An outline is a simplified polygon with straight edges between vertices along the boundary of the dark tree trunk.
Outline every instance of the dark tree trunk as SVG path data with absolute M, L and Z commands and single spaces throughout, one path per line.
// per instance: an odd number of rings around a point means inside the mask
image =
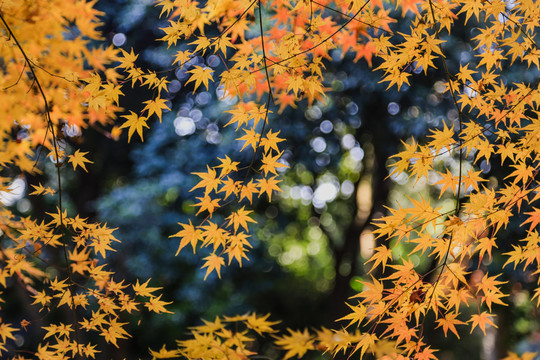
M 360 127 L 355 135 L 365 152 L 364 169 L 362 175 L 355 185 L 353 214 L 353 219 L 344 234 L 342 246 L 331 246 L 335 260 L 334 267 L 336 276 L 333 290 L 331 296 L 331 311 L 334 320 L 344 316 L 350 312 L 346 302 L 350 296 L 354 295 L 350 283 L 353 276 L 362 275 L 364 272 L 360 263 L 360 252 L 361 248 L 360 237 L 364 231 L 368 230 L 372 222 L 385 211 L 383 206 L 387 203 L 390 190 L 389 180 L 387 180 L 388 172 L 386 168 L 386 162 L 389 154 L 393 152 L 392 143 L 388 141 L 390 133 L 385 105 L 382 97 L 375 95 L 372 100 L 364 107 L 363 118 L 366 122 L 366 126 Z M 368 180 L 371 184 L 371 199 L 364 199 L 358 198 L 358 189 L 361 182 Z M 359 204 L 368 200 L 372 205 L 367 215 L 359 210 Z M 350 263 L 350 271 L 339 273 L 345 263 Z

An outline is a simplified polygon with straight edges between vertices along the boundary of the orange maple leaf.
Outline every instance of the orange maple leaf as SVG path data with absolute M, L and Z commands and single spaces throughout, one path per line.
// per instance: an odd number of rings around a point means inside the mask
M 468 321 L 472 323 L 471 326 L 471 334 L 477 325 L 478 326 L 479 326 L 485 336 L 486 334 L 486 325 L 488 324 L 496 328 L 498 327 L 494 323 L 490 318 L 494 316 L 490 314 L 489 313 L 484 311 L 480 314 L 474 314 L 471 316 L 471 320 Z
M 540 209 L 534 207 L 532 208 L 536 211 L 531 212 L 527 212 L 524 214 L 529 215 L 531 215 L 520 225 L 522 226 L 525 224 L 529 223 L 531 224 L 529 230 L 530 231 L 532 231 L 540 222 Z
M 447 335 L 447 331 L 449 330 L 453 332 L 457 337 L 458 339 L 460 338 L 458 333 L 455 327 L 455 325 L 461 324 L 465 324 L 465 322 L 461 321 L 456 318 L 458 315 L 457 313 L 449 313 L 445 314 L 444 318 L 439 319 L 436 321 L 438 324 L 437 328 L 442 326 L 445 336 Z

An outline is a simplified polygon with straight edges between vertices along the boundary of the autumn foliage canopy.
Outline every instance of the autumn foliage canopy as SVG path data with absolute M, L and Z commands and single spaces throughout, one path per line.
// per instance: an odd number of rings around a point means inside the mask
M 0 187 L 7 197 L 17 182 L 53 163 L 56 174 L 55 187 L 32 182 L 28 196 L 54 199 L 57 207 L 48 209 L 45 222 L 22 216 L 4 200 L 0 210 L 1 245 L 0 250 L 0 302 L 14 301 L 14 296 L 26 296 L 38 316 L 22 314 L 20 324 L 0 319 L 0 355 L 20 359 L 100 358 L 100 345 L 132 341 L 126 316 L 144 312 L 167 313 L 169 303 L 153 280 L 141 279 L 132 284 L 116 276 L 106 259 L 118 241 L 113 228 L 67 212 L 62 200 L 63 173 L 92 171 L 92 153 L 86 152 L 84 142 L 66 145 L 65 131 L 96 131 L 118 141 L 144 141 L 146 132 L 175 106 L 165 97 L 175 69 L 190 69 L 184 85 L 194 90 L 219 85 L 223 97 L 238 99 L 227 111 L 227 127 L 234 128 L 243 153 L 249 153 L 251 161 L 237 161 L 238 153 L 226 154 L 193 173 L 196 217 L 178 224 L 178 232 L 170 235 L 179 250 L 201 253 L 200 265 L 206 277 L 229 266 L 240 266 L 250 259 L 250 229 L 255 223 L 252 205 L 257 198 L 272 200 L 282 192 L 280 174 L 286 166 L 280 159 L 288 141 L 272 123 L 286 108 L 299 108 L 326 101 L 325 66 L 334 48 L 372 66 L 389 92 L 403 90 L 433 70 L 445 81 L 444 93 L 458 113 L 423 139 L 403 139 L 402 150 L 391 158 L 390 173 L 394 176 L 405 173 L 415 182 L 425 182 L 437 189 L 441 199 L 453 199 L 451 209 L 421 195 L 412 195 L 408 204 L 393 204 L 373 223 L 378 243 L 369 262 L 373 270 L 363 283 L 363 290 L 348 301 L 350 313 L 337 321 L 334 329 L 283 330 L 271 314 L 247 314 L 206 320 L 186 337 L 179 332 L 177 345 L 167 344 L 140 357 L 203 359 L 246 359 L 258 354 L 252 344 L 257 337 L 270 338 L 285 359 L 301 358 L 309 352 L 362 357 L 437 359 L 437 350 L 424 340 L 424 324 L 430 320 L 442 335 L 459 337 L 497 324 L 491 307 L 504 304 L 509 295 L 498 273 L 486 273 L 479 278 L 471 278 L 471 258 L 489 259 L 497 253 L 501 234 L 511 221 L 526 228 L 526 237 L 512 240 L 512 251 L 504 252 L 506 267 L 527 269 L 536 284 L 530 296 L 540 304 L 540 208 L 537 176 L 540 170 L 539 71 L 540 52 L 537 29 L 540 25 L 540 3 L 532 0 L 509 1 L 499 0 L 160 0 L 155 3 L 165 24 L 158 40 L 174 51 L 168 71 L 156 72 L 140 67 L 137 52 L 105 44 L 100 31 L 100 12 L 94 9 L 95 1 L 69 0 L 3 0 L 0 5 L 1 34 L 0 119 Z M 448 38 L 471 22 L 476 30 L 465 34 L 476 56 L 454 69 L 446 63 Z M 141 111 L 120 108 L 120 99 L 129 87 L 148 89 L 150 95 Z M 503 166 L 511 171 L 493 185 L 478 167 L 483 162 Z M 187 66 L 194 57 L 218 56 L 226 67 Z M 37 348 L 18 350 L 14 340 L 32 333 L 41 336 Z M 420 273 L 410 256 L 414 254 L 437 263 L 429 272 Z M 412 245 L 410 253 L 400 259 L 393 258 L 392 248 L 402 241 Z M 518 83 L 508 74 L 514 71 L 530 74 Z M 395 32 L 395 24 L 406 24 L 407 32 Z M 51 315 L 61 310 L 69 314 L 67 319 Z

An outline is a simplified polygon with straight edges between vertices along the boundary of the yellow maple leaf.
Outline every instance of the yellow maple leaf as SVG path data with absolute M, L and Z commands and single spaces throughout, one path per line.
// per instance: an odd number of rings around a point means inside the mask
M 253 194 L 258 192 L 257 188 L 253 180 L 250 180 L 250 182 L 246 184 L 243 184 L 240 189 L 240 194 L 239 201 L 240 201 L 245 198 L 249 200 L 250 205 L 252 202 L 252 198 Z
M 48 295 L 47 294 L 43 289 L 42 291 L 38 292 L 34 295 L 31 296 L 35 299 L 32 305 L 40 304 L 42 307 L 42 308 L 48 305 L 52 299 L 52 297 Z
M 221 168 L 220 178 L 221 178 L 228 174 L 232 171 L 237 171 L 238 169 L 239 162 L 234 162 L 226 155 L 224 159 L 217 158 L 221 161 L 221 164 L 215 167 L 217 168 Z
M 74 154 L 69 156 L 68 162 L 72 163 L 74 170 L 76 170 L 77 166 L 79 166 L 86 172 L 88 172 L 86 168 L 86 164 L 84 163 L 93 163 L 93 162 L 85 158 L 85 155 L 89 153 L 87 152 L 82 152 L 81 153 L 79 149 L 77 150 L 76 150 Z
M 97 96 L 101 88 L 102 83 L 101 82 L 101 78 L 99 74 L 93 74 L 91 78 L 83 80 L 88 84 L 83 88 L 83 92 L 88 92 L 92 97 Z
M 276 339 L 275 344 L 281 348 L 287 351 L 283 359 L 284 360 L 294 357 L 301 358 L 305 355 L 307 351 L 315 349 L 314 344 L 315 340 L 311 334 L 305 328 L 303 332 L 288 329 L 289 335 L 285 335 Z
M 446 169 L 446 174 L 438 173 L 441 177 L 441 179 L 433 184 L 434 185 L 442 185 L 441 190 L 439 196 L 439 198 L 441 198 L 444 192 L 448 189 L 450 189 L 453 193 L 455 196 L 459 182 L 459 177 L 453 175 L 455 174 L 451 173 L 449 169 Z
M 54 195 L 56 191 L 49 187 L 45 187 L 40 183 L 37 184 L 39 185 L 32 185 L 35 191 L 34 191 L 28 195 L 45 195 L 49 194 Z
M 232 223 L 235 233 L 237 231 L 240 225 L 241 226 L 247 231 L 248 231 L 248 227 L 247 223 L 250 222 L 255 223 L 257 222 L 248 216 L 253 211 L 249 210 L 245 210 L 245 206 L 242 207 L 242 208 L 234 212 L 228 217 L 225 219 L 229 220 L 228 225 L 229 227 Z
M 271 314 L 267 314 L 263 316 L 260 316 L 255 313 L 252 313 L 245 318 L 245 323 L 247 327 L 253 330 L 259 334 L 259 335 L 263 335 L 265 333 L 273 333 L 277 331 L 271 327 L 281 322 L 279 321 L 272 322 L 267 320 Z
M 119 128 L 128 128 L 128 142 L 130 142 L 132 135 L 136 130 L 141 140 L 144 141 L 143 136 L 143 127 L 149 128 L 146 122 L 148 118 L 146 117 L 140 117 L 131 110 L 129 115 L 123 115 L 122 117 L 128 120 Z
M 276 180 L 277 175 L 273 177 L 266 179 L 259 179 L 257 180 L 258 182 L 257 186 L 259 187 L 260 194 L 266 193 L 268 197 L 269 201 L 271 201 L 272 193 L 274 190 L 277 191 L 282 192 L 282 191 L 277 184 L 281 182 L 281 180 Z
M 193 54 L 189 51 L 178 51 L 176 54 L 174 63 L 178 63 L 181 69 L 184 65 L 184 64 L 191 60 L 191 59 L 193 56 Z
M 213 71 L 212 69 L 208 67 L 194 66 L 194 69 L 187 71 L 192 74 L 189 79 L 186 83 L 187 84 L 191 82 L 195 82 L 193 93 L 194 93 L 202 83 L 205 85 L 206 90 L 208 90 L 209 81 L 211 80 L 213 81 L 212 75 Z
M 182 230 L 173 235 L 169 236 L 169 238 L 174 237 L 180 237 L 181 239 L 178 250 L 175 255 L 176 257 L 181 250 L 183 248 L 189 244 L 191 244 L 194 254 L 196 249 L 198 241 L 202 241 L 202 232 L 200 229 L 196 228 L 192 224 L 190 219 L 188 224 L 177 223 L 183 227 Z
M 285 139 L 280 138 L 276 135 L 279 135 L 280 131 L 273 133 L 270 129 L 267 134 L 261 140 L 260 144 L 264 149 L 264 153 L 266 153 L 271 149 L 276 150 L 274 151 L 279 152 L 279 150 L 277 144 L 280 142 L 285 141 Z
M 190 45 L 196 44 L 197 46 L 194 51 L 194 53 L 198 53 L 200 51 L 203 56 L 205 52 L 208 49 L 212 43 L 212 41 L 205 36 L 198 36 L 196 40 L 190 43 L 188 44 Z
M 200 207 L 196 214 L 197 215 L 203 211 L 208 211 L 210 216 L 212 215 L 216 208 L 219 208 L 219 199 L 212 199 L 210 196 L 206 195 L 203 197 L 197 197 L 196 199 L 200 201 L 192 206 Z
M 217 273 L 219 278 L 221 278 L 220 274 L 221 266 L 225 266 L 225 260 L 220 256 L 214 253 L 204 258 L 205 262 L 202 268 L 207 268 L 206 274 L 205 275 L 204 280 L 207 280 L 206 279 L 210 273 L 215 270 Z
M 5 323 L 1 323 L 0 326 L 0 336 L 2 339 L 2 343 L 5 343 L 7 339 L 10 339 L 15 340 L 15 336 L 13 334 L 17 329 L 10 326 L 12 324 Z
M 134 54 L 133 49 L 131 49 L 129 53 L 122 49 L 120 49 L 122 56 L 117 58 L 117 59 L 120 63 L 121 64 L 117 66 L 117 68 L 126 69 L 134 67 L 134 63 L 137 59 L 138 58 L 138 54 Z
M 264 172 L 265 176 L 267 176 L 269 171 L 270 172 L 274 174 L 277 175 L 277 168 L 281 168 L 283 167 L 287 168 L 288 166 L 282 163 L 278 162 L 278 161 L 281 157 L 283 153 L 283 152 L 279 153 L 278 153 L 274 156 L 272 156 L 270 152 L 264 155 L 263 156 L 262 162 L 263 164 L 260 169 Z
M 217 175 L 216 170 L 207 166 L 207 172 L 204 173 L 200 172 L 196 172 L 192 174 L 199 176 L 202 180 L 189 191 L 192 191 L 198 188 L 204 188 L 206 196 L 212 191 L 216 191 L 218 187 L 222 181 Z
M 387 261 L 392 259 L 392 249 L 385 246 L 385 245 L 381 245 L 374 249 L 374 253 L 371 257 L 366 263 L 369 262 L 374 261 L 374 263 L 369 272 L 370 273 L 380 264 L 382 264 L 383 269 L 383 273 L 384 272 Z
M 148 302 L 144 304 L 146 308 L 156 313 L 170 313 L 172 314 L 173 312 L 166 310 L 165 306 L 170 304 L 173 302 L 167 302 L 160 300 L 162 295 L 157 296 L 159 297 L 150 297 L 150 298 Z
M 161 123 L 163 109 L 164 110 L 170 110 L 168 103 L 167 105 L 168 100 L 161 98 L 154 98 L 156 99 L 146 101 L 143 103 L 147 105 L 143 108 L 143 111 L 148 111 L 148 117 L 149 117 L 155 113 Z
M 356 323 L 361 324 L 363 320 L 366 316 L 366 307 L 360 304 L 356 306 L 351 305 L 347 303 L 347 305 L 353 312 L 337 320 L 337 321 L 341 321 L 348 320 L 350 321 L 348 325 L 345 327 L 348 327 Z
M 237 141 L 245 141 L 244 145 L 243 146 L 240 151 L 242 151 L 246 146 L 251 145 L 254 151 L 256 149 L 260 139 L 260 135 L 253 127 L 250 129 L 242 129 L 246 134 L 241 137 L 238 138 Z
M 138 279 L 137 278 L 136 284 L 131 286 L 137 295 L 147 297 L 151 297 L 153 292 L 162 289 L 161 287 L 148 287 L 148 286 L 150 279 L 148 279 L 145 283 L 141 284 L 140 284 Z
M 149 350 L 149 351 L 152 356 L 152 360 L 159 359 L 167 359 L 176 358 L 180 357 L 180 351 L 178 350 L 167 350 L 164 344 L 161 349 L 158 351 L 154 351 L 150 349 Z M 162 12 L 164 11 L 163 9 Z

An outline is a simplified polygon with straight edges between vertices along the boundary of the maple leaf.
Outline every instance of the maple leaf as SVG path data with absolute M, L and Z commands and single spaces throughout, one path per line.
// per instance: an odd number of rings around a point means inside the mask
M 268 153 L 268 152 L 271 148 L 277 152 L 279 152 L 279 150 L 277 144 L 283 141 L 286 141 L 283 139 L 278 137 L 277 135 L 279 135 L 280 131 L 273 133 L 270 129 L 265 136 L 261 139 L 260 144 L 263 148 L 264 149 L 264 153 Z
M 188 51 L 177 51 L 175 58 L 175 61 L 172 63 L 178 63 L 182 69 L 183 65 L 184 67 L 184 64 L 191 60 L 192 56 L 193 56 L 192 52 Z
M 177 358 L 181 355 L 179 350 L 167 350 L 164 344 L 161 349 L 158 351 L 154 351 L 150 349 L 149 350 L 150 354 L 152 355 L 152 359 L 166 359 Z M 162 12 L 164 11 L 163 9 Z
M 85 158 L 85 155 L 89 153 L 87 152 L 81 152 L 78 148 L 73 155 L 69 155 L 69 157 L 68 162 L 72 163 L 74 171 L 79 166 L 86 172 L 88 172 L 86 168 L 86 164 L 84 163 L 93 163 L 93 162 Z
M 221 161 L 221 164 L 216 168 L 221 168 L 220 178 L 221 178 L 228 174 L 232 171 L 237 171 L 238 169 L 239 162 L 234 162 L 226 155 L 224 159 L 217 158 Z
M 249 235 L 243 232 L 237 232 L 229 237 L 229 245 L 225 251 L 228 255 L 229 259 L 228 264 L 230 265 L 234 258 L 241 268 L 243 259 L 249 260 L 246 254 L 247 252 L 247 248 L 251 247 L 247 239 Z
M 219 208 L 219 199 L 212 199 L 210 196 L 206 195 L 203 197 L 199 197 L 195 198 L 200 202 L 192 205 L 192 206 L 196 206 L 200 208 L 199 209 L 196 214 L 197 215 L 203 211 L 205 211 L 205 210 L 209 212 L 210 216 L 212 215 L 216 208 Z
M 52 299 L 52 297 L 47 294 L 43 289 L 42 291 L 38 292 L 34 295 L 31 296 L 35 299 L 32 305 L 40 304 L 42 307 L 42 308 L 48 305 Z
M 156 313 L 170 313 L 172 314 L 173 312 L 166 310 L 165 306 L 173 303 L 171 302 L 160 301 L 162 295 L 157 296 L 159 297 L 151 296 L 149 300 L 144 304 L 146 308 Z
M 509 255 L 508 259 L 503 266 L 504 267 L 509 264 L 513 262 L 514 264 L 514 270 L 515 270 L 518 264 L 525 260 L 523 256 L 523 251 L 521 247 L 519 246 L 513 245 L 511 246 L 515 249 L 514 250 L 503 254 L 504 255 Z
M 211 80 L 213 81 L 212 75 L 213 71 L 212 69 L 208 67 L 194 66 L 194 68 L 188 72 L 192 74 L 189 79 L 186 83 L 187 84 L 191 82 L 195 82 L 193 93 L 194 93 L 202 83 L 205 85 L 206 90 L 208 90 L 209 81 Z
M 204 241 L 203 246 L 208 246 L 212 243 L 215 252 L 219 247 L 225 247 L 226 242 L 229 237 L 229 233 L 224 229 L 220 227 L 216 224 L 208 220 L 208 225 L 202 226 L 203 231 L 202 236 L 204 237 Z
M 129 53 L 122 49 L 120 49 L 122 56 L 117 59 L 120 63 L 121 64 L 116 67 L 119 68 L 123 68 L 125 69 L 133 67 L 135 62 L 138 58 L 138 54 L 134 54 L 133 49 L 131 49 Z
M 402 71 L 398 68 L 396 68 L 382 80 L 379 82 L 384 82 L 388 81 L 389 83 L 388 88 L 387 86 L 386 90 L 390 89 L 395 83 L 399 91 L 404 83 L 408 85 L 410 85 L 409 79 L 408 79 L 411 75 L 410 73 L 403 71 Z
M 260 169 L 264 172 L 265 176 L 267 176 L 269 171 L 270 172 L 276 175 L 277 175 L 277 171 L 275 171 L 279 168 L 288 168 L 288 166 L 282 163 L 278 162 L 278 161 L 281 157 L 283 153 L 284 152 L 278 153 L 275 156 L 271 156 L 270 152 L 264 155 L 263 156 L 262 162 L 263 164 Z
M 45 213 L 48 215 L 52 217 L 53 218 L 49 224 L 51 224 L 55 226 L 55 227 L 59 227 L 63 225 L 64 221 L 65 223 L 67 219 L 67 211 L 65 208 L 61 213 L 59 208 L 57 208 L 57 213 Z
M 255 313 L 253 313 L 244 318 L 245 323 L 247 327 L 253 330 L 259 334 L 259 335 L 263 335 L 265 333 L 273 333 L 277 331 L 271 327 L 281 322 L 279 321 L 270 321 L 266 320 L 270 317 L 270 313 L 263 316 L 260 316 Z
M 83 92 L 87 92 L 93 97 L 97 96 L 101 88 L 102 80 L 101 81 L 101 76 L 98 74 L 93 74 L 91 78 L 89 79 L 85 79 L 84 81 L 88 84 L 84 87 Z
M 12 334 L 17 331 L 17 329 L 12 327 L 11 328 L 11 324 L 5 323 L 1 323 L 0 326 L 0 337 L 2 338 L 2 342 L 5 343 L 7 339 L 10 339 L 15 340 L 15 336 Z
M 390 165 L 393 169 L 389 176 L 396 174 L 398 175 L 406 171 L 409 167 L 410 161 L 416 153 L 417 146 L 418 146 L 414 138 L 413 138 L 410 145 L 402 141 L 402 143 L 405 147 L 405 150 L 397 154 L 390 156 L 392 158 L 398 157 L 401 159 Z
M 404 264 L 388 265 L 396 271 L 390 275 L 387 279 L 401 279 L 401 281 L 406 281 L 406 279 L 410 279 L 413 274 L 415 274 L 414 266 L 413 262 L 409 259 L 410 260 L 404 259 L 402 259 L 403 263 Z
M 247 231 L 248 231 L 248 227 L 247 223 L 250 222 L 255 223 L 257 222 L 248 216 L 248 215 L 254 211 L 249 210 L 245 210 L 245 206 L 242 207 L 242 208 L 234 212 L 228 217 L 225 219 L 229 221 L 227 226 L 233 225 L 234 231 L 236 233 L 239 227 L 240 226 L 241 226 Z
M 486 325 L 490 325 L 496 328 L 498 328 L 497 327 L 490 318 L 494 316 L 484 311 L 480 314 L 473 314 L 470 319 L 469 322 L 471 322 L 471 334 L 477 325 L 478 326 L 479 326 L 485 336 L 486 334 Z
M 474 172 L 473 170 L 469 170 L 465 176 L 462 176 L 462 180 L 461 180 L 464 185 L 464 188 L 467 189 L 470 187 L 474 188 L 477 191 L 479 191 L 478 182 L 487 181 L 486 179 L 482 179 L 479 175 L 483 172 L 481 171 Z
M 519 162 L 519 163 L 515 165 L 511 165 L 511 167 L 517 169 L 505 178 L 515 177 L 514 182 L 514 184 L 517 184 L 520 180 L 524 185 L 533 175 L 533 171 L 536 170 L 532 167 L 523 162 Z
M 532 231 L 540 222 L 540 209 L 534 207 L 532 208 L 536 211 L 531 212 L 527 212 L 524 214 L 529 215 L 531 215 L 520 225 L 522 226 L 525 224 L 530 223 L 530 226 L 529 231 Z
M 434 139 L 430 141 L 429 146 L 434 147 L 436 154 L 443 149 L 447 148 L 446 149 L 450 150 L 452 146 L 455 142 L 453 138 L 454 134 L 454 129 L 451 127 L 447 127 L 445 122 L 443 124 L 443 130 L 432 130 L 432 135 L 428 136 Z
M 97 238 L 93 238 L 90 245 L 93 247 L 94 251 L 96 254 L 100 254 L 102 258 L 106 258 L 106 251 L 114 251 L 114 249 L 110 246 L 110 242 L 108 240 L 99 238 L 100 237 L 95 237 Z
M 158 290 L 162 289 L 162 287 L 148 287 L 148 286 L 150 279 L 148 279 L 145 283 L 141 284 L 139 284 L 139 279 L 137 279 L 136 284 L 131 286 L 137 295 L 145 297 L 149 297 L 153 296 L 152 293 Z
M 281 180 L 276 180 L 276 176 L 270 178 L 266 179 L 260 179 L 256 180 L 258 181 L 257 187 L 258 186 L 261 194 L 266 193 L 268 197 L 269 201 L 271 201 L 272 194 L 273 190 L 281 192 L 284 190 L 281 190 L 277 184 L 281 182 Z
M 389 259 L 392 259 L 392 250 L 384 245 L 381 245 L 374 249 L 374 253 L 371 257 L 366 263 L 369 262 L 374 261 L 374 263 L 370 271 L 369 272 L 373 271 L 380 264 L 382 264 L 383 270 L 383 274 L 385 269 L 386 264 Z
M 287 85 L 288 83 L 287 91 L 288 91 L 292 90 L 295 96 L 297 96 L 300 91 L 302 90 L 304 81 L 302 76 L 291 76 L 287 78 Z
M 436 350 L 432 349 L 428 346 L 429 347 L 425 347 L 422 351 L 417 353 L 415 357 L 415 359 L 420 360 L 432 360 L 430 359 L 436 360 L 437 358 L 434 354 L 435 351 L 436 353 Z
M 251 129 L 243 129 L 243 130 L 246 134 L 236 139 L 238 141 L 246 141 L 240 151 L 242 151 L 246 146 L 251 145 L 254 151 L 255 150 L 260 140 L 260 134 L 258 134 L 255 130 L 253 126 Z
M 308 350 L 314 350 L 314 339 L 312 335 L 305 329 L 301 332 L 288 329 L 289 335 L 285 335 L 281 337 L 277 337 L 275 344 L 287 351 L 283 359 L 284 360 L 294 357 L 302 358 Z
M 103 93 L 106 97 L 111 99 L 116 105 L 119 105 L 119 97 L 124 95 L 121 90 L 121 86 L 110 82 L 111 81 L 107 81 L 107 84 L 103 85 Z
M 249 201 L 250 205 L 252 202 L 252 196 L 253 194 L 258 192 L 257 188 L 253 180 L 250 180 L 250 182 L 246 184 L 243 184 L 240 189 L 240 194 L 239 201 L 240 201 L 245 198 Z
M 142 85 L 148 85 L 151 87 L 153 87 L 158 81 L 157 74 L 153 72 L 150 73 L 142 76 L 142 78 L 145 80 L 142 80 Z
M 117 347 L 118 347 L 117 340 L 120 339 L 124 339 L 130 336 L 124 328 L 125 323 L 120 323 L 115 319 L 109 319 L 108 324 L 109 322 L 109 327 L 103 327 L 101 333 L 101 334 L 107 342 L 111 343 Z
M 225 34 L 214 39 L 214 43 L 213 44 L 216 52 L 219 50 L 225 57 L 227 54 L 227 48 L 231 48 L 234 49 L 237 47 L 230 41 L 230 37 L 226 36 Z
M 442 185 L 439 197 L 440 198 L 447 189 L 451 189 L 451 190 L 455 196 L 457 189 L 457 188 L 459 184 L 459 177 L 454 175 L 449 169 L 446 169 L 446 174 L 443 174 L 439 173 L 439 174 L 442 178 L 438 181 L 432 184 L 435 185 Z
M 45 187 L 40 183 L 37 184 L 39 185 L 32 185 L 32 187 L 36 190 L 29 194 L 32 195 L 45 195 L 49 194 L 54 195 L 56 191 L 49 187 Z
M 175 256 L 186 246 L 189 244 L 191 244 L 194 253 L 195 253 L 198 241 L 202 241 L 202 232 L 200 229 L 196 228 L 192 224 L 190 219 L 188 224 L 177 223 L 183 227 L 182 230 L 173 235 L 169 236 L 169 238 L 174 237 L 180 237 L 181 239 L 180 244 L 176 253 Z
M 443 327 L 443 330 L 446 337 L 446 335 L 448 330 L 452 331 L 457 337 L 459 340 L 459 335 L 455 327 L 455 325 L 461 324 L 465 324 L 466 323 L 455 318 L 459 315 L 456 313 L 448 313 L 442 318 L 435 321 L 438 323 L 438 327 Z
M 143 128 L 149 128 L 146 122 L 148 118 L 146 117 L 140 117 L 131 110 L 129 115 L 122 115 L 123 119 L 124 118 L 128 120 L 121 125 L 120 128 L 128 128 L 128 142 L 130 142 L 132 135 L 136 130 L 142 142 L 144 141 L 143 136 Z
M 161 123 L 163 109 L 164 110 L 170 110 L 167 99 L 157 98 L 156 99 L 150 100 L 143 102 L 147 105 L 143 108 L 143 111 L 148 111 L 148 117 L 149 117 L 155 113 Z M 141 139 L 142 141 L 142 136 Z
M 207 165 L 207 173 L 192 173 L 195 175 L 199 176 L 202 180 L 190 190 L 190 192 L 196 189 L 201 188 L 205 188 L 205 195 L 207 195 L 213 191 L 217 191 L 218 186 L 220 185 L 222 181 L 217 175 L 215 170 Z
M 228 178 L 223 181 L 223 186 L 219 189 L 218 193 L 222 192 L 226 192 L 225 193 L 224 199 L 228 198 L 231 194 L 238 194 L 239 191 L 241 187 L 241 182 L 232 180 L 231 178 Z
M 480 261 L 482 260 L 485 253 L 487 252 L 490 260 L 491 258 L 491 252 L 493 247 L 497 248 L 497 246 L 494 238 L 483 237 L 483 238 L 478 239 L 478 244 L 475 251 L 479 251 L 479 257 Z
M 356 306 L 351 305 L 347 303 L 347 305 L 353 312 L 337 320 L 337 321 L 350 320 L 349 324 L 345 327 L 348 327 L 356 323 L 361 324 L 363 320 L 366 316 L 366 307 L 360 304 Z
M 514 143 L 505 143 L 507 144 L 499 145 L 497 153 L 501 154 L 501 164 L 504 164 L 504 162 L 507 158 L 513 162 L 514 161 L 517 150 Z
M 371 350 L 373 353 L 373 349 L 375 346 L 376 342 L 379 338 L 374 334 L 364 333 L 366 334 L 362 334 L 360 341 L 358 342 L 353 351 L 353 353 L 357 351 L 359 349 L 361 350 L 360 359 L 362 359 L 366 351 Z
M 198 46 L 195 48 L 194 53 L 198 53 L 200 50 L 203 56 L 207 48 L 209 48 L 212 43 L 210 39 L 209 39 L 205 36 L 198 36 L 196 40 L 190 43 L 190 46 L 194 44 Z
M 207 268 L 207 269 L 204 279 L 205 280 L 211 272 L 215 270 L 217 273 L 219 278 L 221 278 L 220 273 L 221 267 L 225 265 L 225 260 L 220 256 L 214 253 L 204 258 L 205 262 L 205 263 L 202 268 L 208 267 Z

